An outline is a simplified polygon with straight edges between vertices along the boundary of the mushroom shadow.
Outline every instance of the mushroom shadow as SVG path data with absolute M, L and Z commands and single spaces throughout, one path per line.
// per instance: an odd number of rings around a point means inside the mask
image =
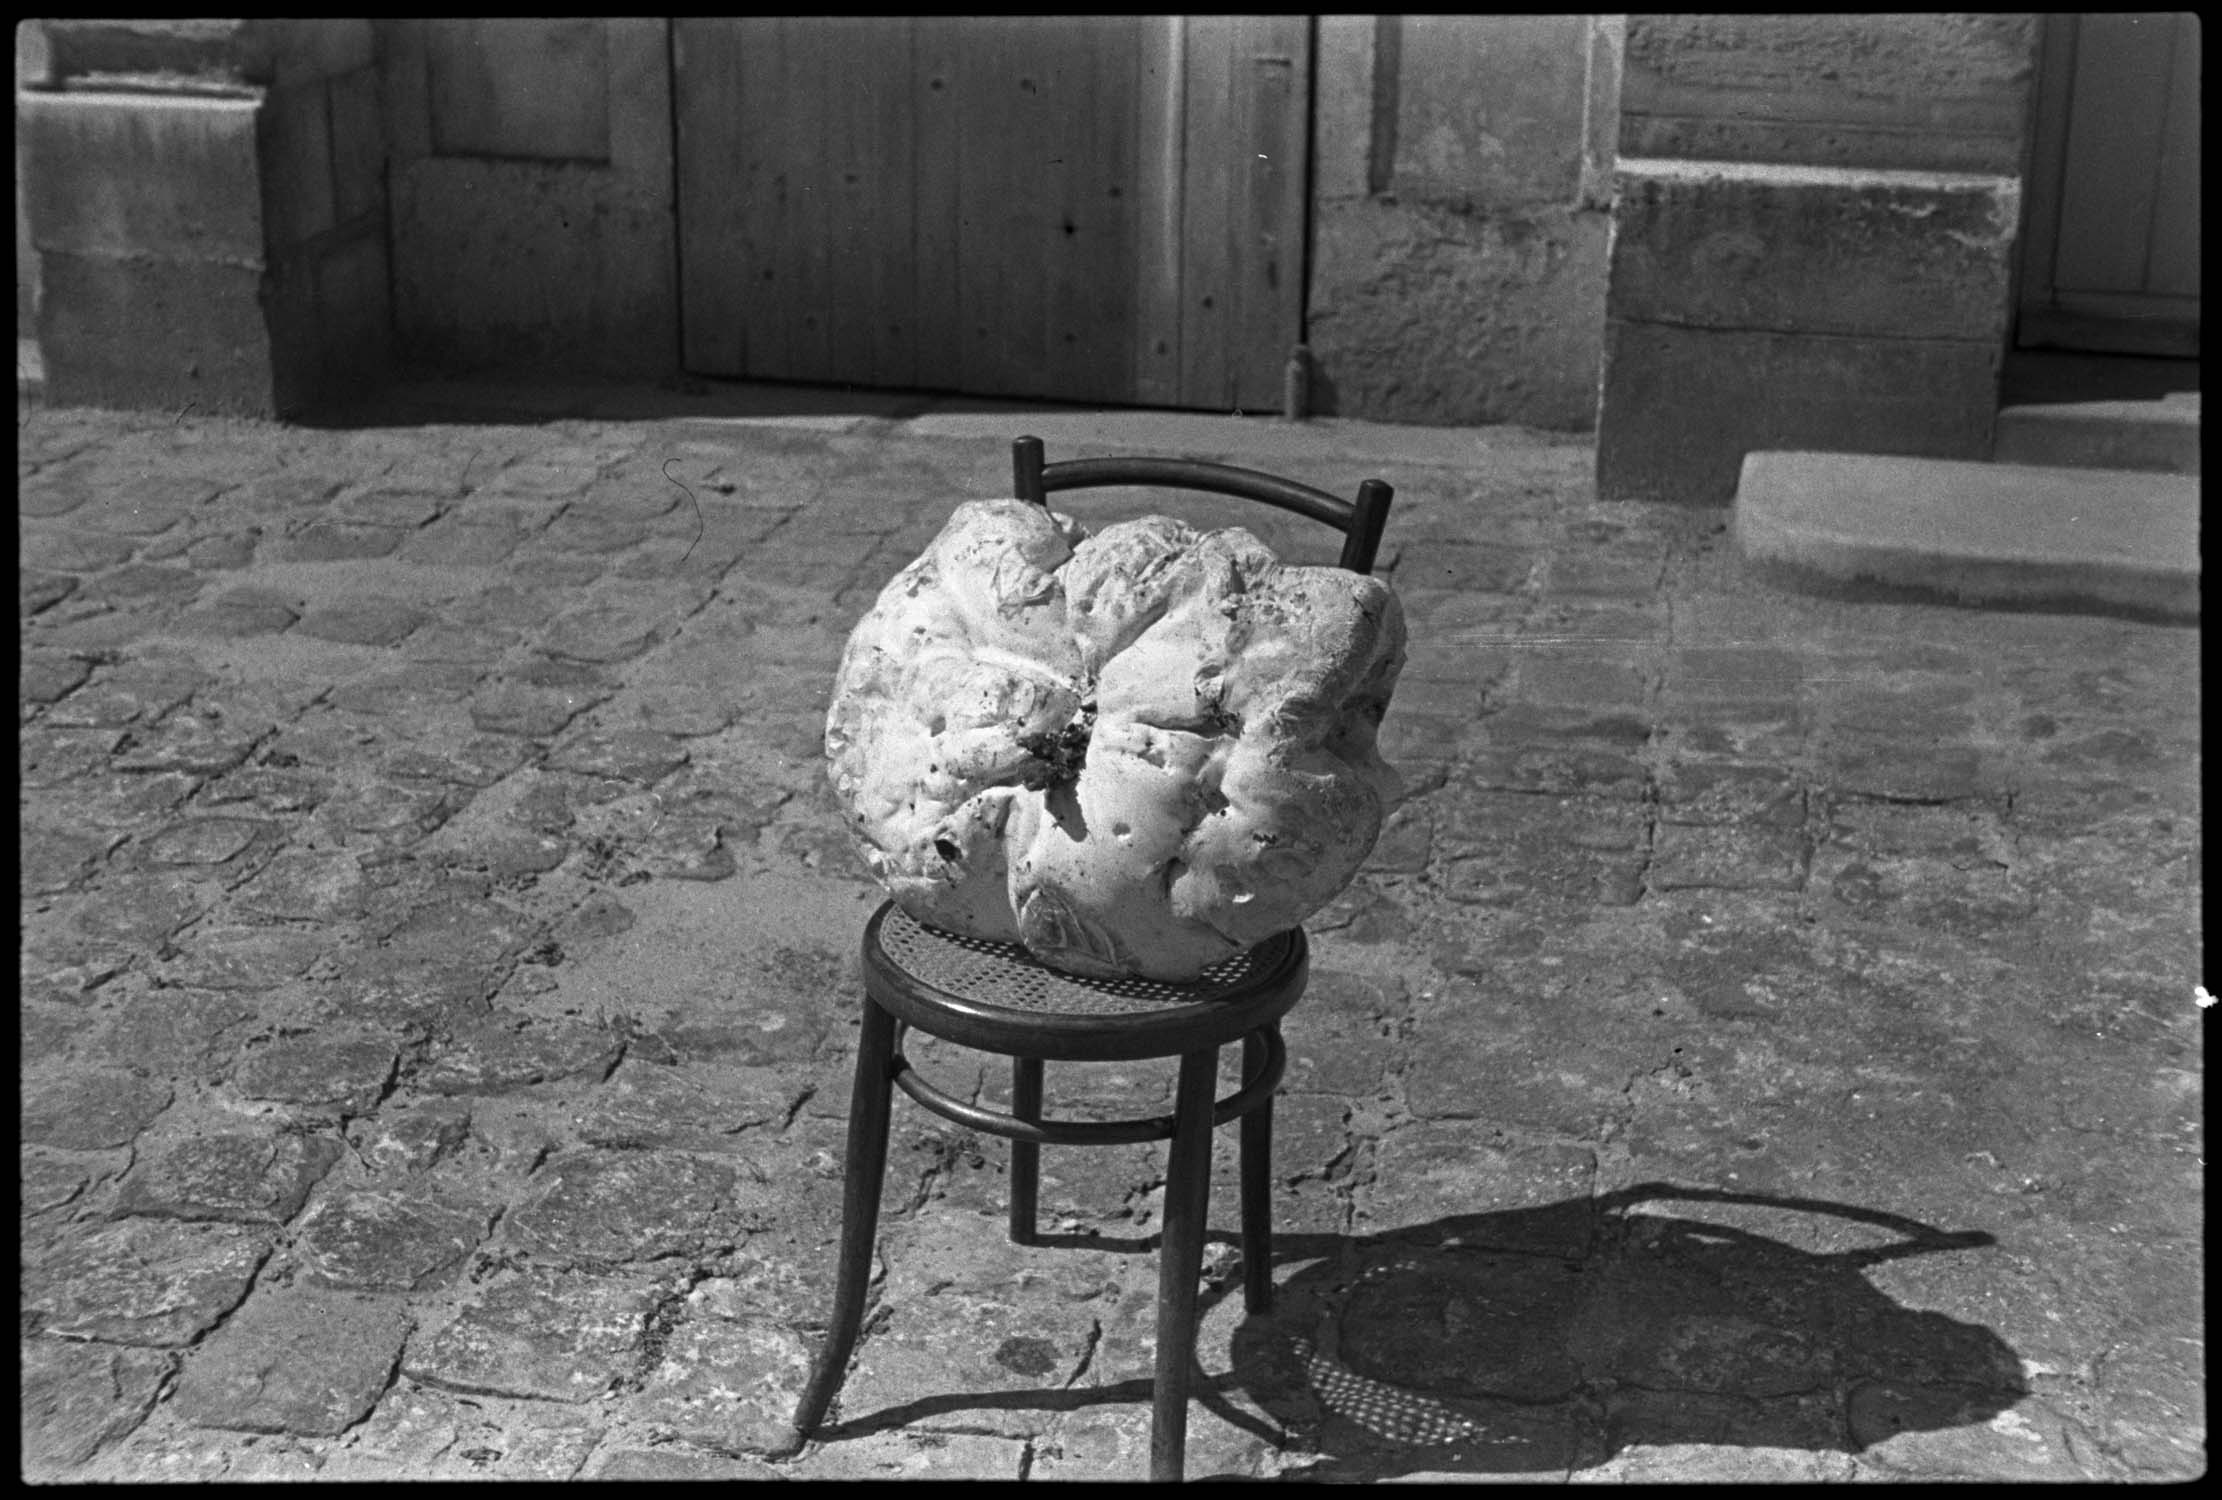
M 1984 1423 L 2029 1394 L 2016 1353 L 1989 1328 L 1897 1304 L 1863 1273 L 1886 1261 L 1995 1246 L 1984 1231 L 1947 1232 L 1892 1213 L 1824 1201 L 1647 1183 L 1600 1197 L 1452 1217 L 1366 1235 L 1285 1235 L 1276 1237 L 1277 1295 L 1270 1314 L 1246 1317 L 1235 1333 L 1231 1372 L 1197 1393 L 1223 1417 L 1277 1439 L 1306 1433 L 1321 1457 L 1304 1478 L 1369 1481 L 1409 1473 L 1535 1474 L 1580 1472 L 1634 1446 L 1693 1444 L 1856 1453 L 1896 1433 Z M 1757 1222 L 1810 1242 L 1853 1242 L 1841 1249 L 1804 1249 L 1752 1226 Z M 1228 1401 L 1231 1389 L 1246 1391 L 1255 1410 Z

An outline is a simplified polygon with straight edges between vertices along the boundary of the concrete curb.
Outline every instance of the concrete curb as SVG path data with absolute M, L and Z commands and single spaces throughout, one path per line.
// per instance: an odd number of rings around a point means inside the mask
M 1734 508 L 1734 535 L 1747 561 L 1765 576 L 1806 592 L 1902 592 L 1980 606 L 2077 609 L 2180 622 L 2199 619 L 2199 480 L 2133 471 L 2050 468 L 1871 455 L 1800 452 L 1755 452 L 1746 456 Z
M 1993 459 L 2004 463 L 2141 470 L 2187 475 L 2200 474 L 2200 399 L 2196 391 L 2152 401 L 2101 401 L 2016 405 L 2000 410 L 1994 437 Z

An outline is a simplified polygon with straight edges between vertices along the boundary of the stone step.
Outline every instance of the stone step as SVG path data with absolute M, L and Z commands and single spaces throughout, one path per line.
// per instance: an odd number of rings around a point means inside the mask
M 2199 618 L 2199 479 L 2141 471 L 1956 461 L 1867 454 L 1761 451 L 1745 456 L 1734 506 L 1734 532 L 1741 552 L 1763 577 L 1805 591 L 1843 594 L 1928 596 L 1979 606 L 2093 610 L 2150 619 L 2193 621 Z
M 2198 391 L 2175 393 L 2159 400 L 2071 402 L 2007 406 L 1998 413 L 1992 458 L 2005 463 L 2148 471 L 2189 475 L 2200 474 L 2200 401 Z

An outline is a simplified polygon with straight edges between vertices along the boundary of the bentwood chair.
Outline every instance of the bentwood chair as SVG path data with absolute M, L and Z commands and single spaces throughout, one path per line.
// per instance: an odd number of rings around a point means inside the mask
M 1156 1323 L 1151 1479 L 1181 1479 L 1213 1133 L 1218 1126 L 1240 1120 L 1240 1208 L 1245 1305 L 1252 1314 L 1265 1314 L 1271 1303 L 1270 1149 L 1272 1100 L 1286 1066 L 1278 1021 L 1300 998 L 1307 980 L 1307 942 L 1301 927 L 1270 938 L 1186 983 L 1077 977 L 1042 966 L 1022 948 L 925 928 L 888 902 L 867 922 L 862 941 L 865 996 L 845 1154 L 844 1218 L 830 1326 L 793 1419 L 798 1445 L 818 1428 L 843 1380 L 858 1337 L 873 1256 L 894 1088 L 945 1119 L 1010 1140 L 1009 1236 L 1015 1244 L 1036 1244 L 1040 1148 L 1169 1140 Z M 1104 458 L 1045 464 L 1041 440 L 1022 436 L 1014 444 L 1016 494 L 1038 505 L 1054 490 L 1143 485 L 1213 492 L 1260 501 L 1334 526 L 1346 534 L 1338 565 L 1370 573 L 1394 492 L 1387 483 L 1367 479 L 1352 501 L 1254 470 L 1184 459 Z M 1054 1120 L 1043 1117 L 1045 1061 L 1179 1059 L 1172 1115 L 1113 1121 Z M 901 1051 L 908 1028 L 1012 1060 L 1011 1111 L 1006 1115 L 955 1099 L 920 1078 Z M 1225 1099 L 1214 1099 L 1219 1051 L 1239 1039 L 1243 1048 L 1243 1084 Z

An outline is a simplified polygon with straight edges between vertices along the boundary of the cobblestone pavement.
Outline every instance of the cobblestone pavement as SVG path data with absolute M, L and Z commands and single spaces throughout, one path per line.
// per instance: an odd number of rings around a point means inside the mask
M 21 1339 L 25 1472 L 40 1478 L 1138 1476 L 1145 1472 L 1159 1151 L 1046 1152 L 1043 1213 L 1065 1246 L 1017 1251 L 999 1233 L 1005 1150 L 900 1102 L 872 1315 L 826 1440 L 770 1461 L 825 1314 L 867 885 L 844 844 L 818 765 L 819 720 L 846 628 L 961 497 L 1007 492 L 1006 442 L 906 420 L 462 422 L 321 429 L 36 409 L 20 425 Z M 1718 516 L 1592 503 L 1586 445 L 1507 432 L 1418 464 L 1357 423 L 1302 431 L 1227 422 L 1224 454 L 1345 490 L 1375 471 L 1399 487 L 1387 548 L 1414 642 L 1385 739 L 1409 786 L 1364 876 L 1320 920 L 1277 1125 L 1278 1309 L 1245 1319 L 1232 1233 L 1211 1248 L 1189 1473 L 1340 1480 L 1495 1475 L 1605 1479 L 2180 1478 L 2204 1469 L 2197 632 L 2139 623 L 1796 598 L 1743 581 Z M 1050 1069 L 1052 1109 L 1126 1115 L 1164 1106 L 1170 1074 L 1136 1065 Z M 1210 502 L 1302 561 L 1330 561 L 1329 535 L 1278 513 Z M 916 1049 L 941 1087 L 994 1101 L 1005 1080 L 966 1053 Z M 1231 1232 L 1232 1132 L 1224 1132 L 1214 1224 Z

